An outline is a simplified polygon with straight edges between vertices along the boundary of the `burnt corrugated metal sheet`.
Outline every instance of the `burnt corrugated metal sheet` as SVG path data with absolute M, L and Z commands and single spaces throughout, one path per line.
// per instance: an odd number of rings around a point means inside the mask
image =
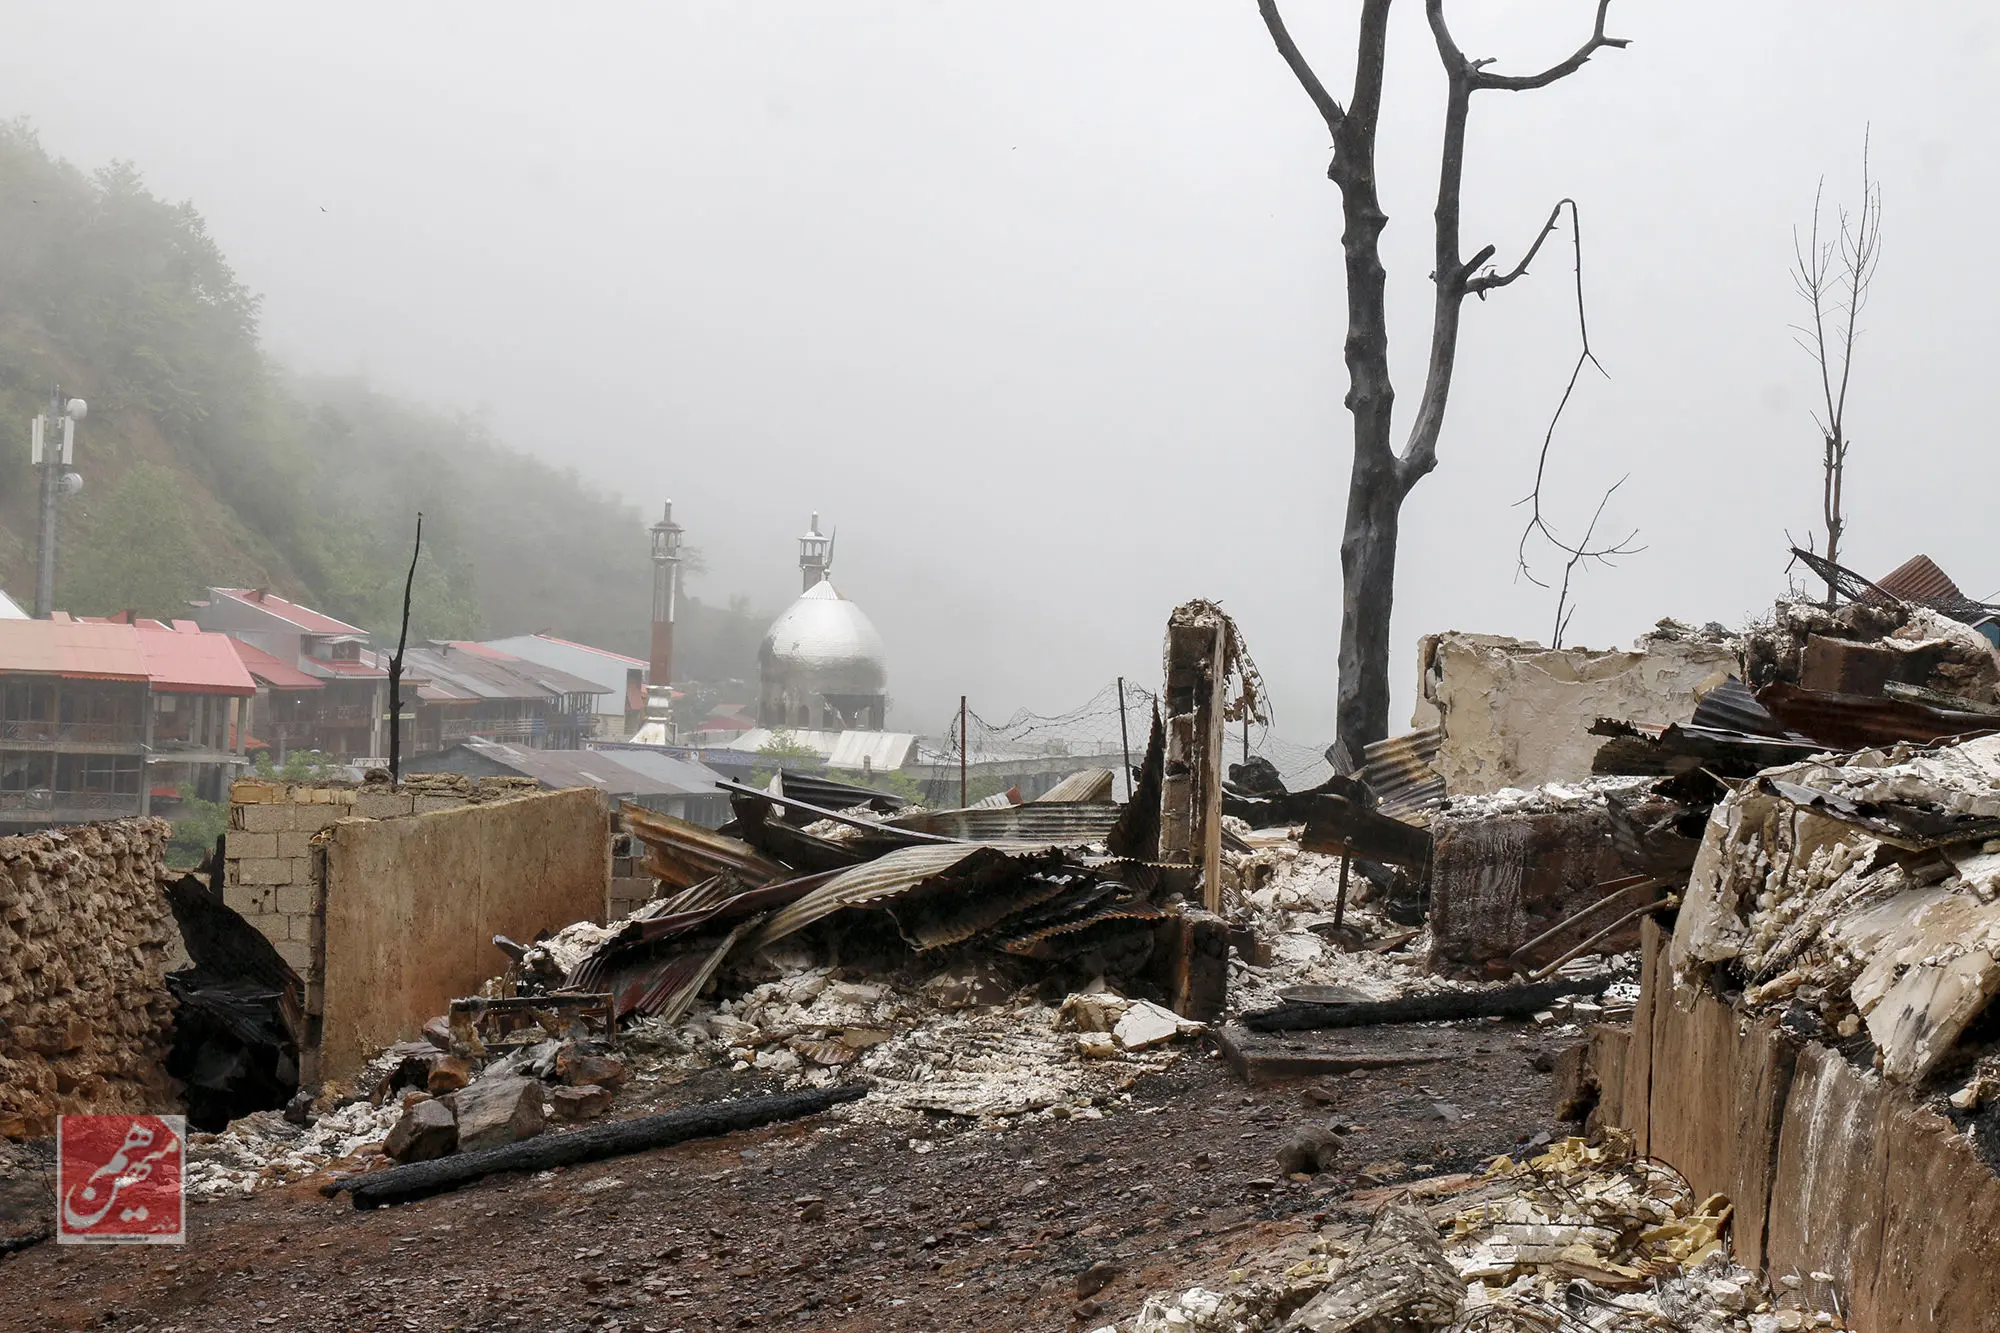
M 1032 856 L 1047 849 L 1032 843 L 993 845 L 985 850 L 974 844 L 954 843 L 901 848 L 868 863 L 837 873 L 807 895 L 774 913 L 750 942 L 751 949 L 769 944 L 844 908 L 880 902 L 898 896 L 939 875 L 947 873 L 976 852 L 993 849 L 1005 854 Z
M 1887 575 L 1875 581 L 1877 588 L 1893 597 L 1910 601 L 1965 600 L 1965 595 L 1950 577 L 1926 555 L 1918 554 Z
M 1778 737 L 1786 736 L 1786 729 L 1757 698 L 1740 679 L 1731 676 L 1698 700 L 1691 722 L 1694 726 L 1725 732 Z
M 626 802 L 620 809 L 626 827 L 647 847 L 646 869 L 675 887 L 687 887 L 726 870 L 735 874 L 747 884 L 757 886 L 795 878 L 788 868 L 763 856 L 749 845 L 691 823 Z
M 1076 802 L 1037 802 L 988 808 L 912 813 L 887 821 L 891 827 L 973 842 L 1018 841 L 1046 845 L 1080 845 L 1104 840 L 1118 820 L 1121 808 L 1109 803 L 1084 801 Z
M 1358 774 L 1375 796 L 1381 813 L 1402 818 L 1435 808 L 1447 798 L 1446 783 L 1434 767 L 1443 740 L 1442 728 L 1427 728 L 1367 745 L 1363 752 L 1363 763 Z
M 1111 769 L 1093 768 L 1080 771 L 1063 779 L 1036 800 L 1040 803 L 1075 802 L 1107 803 L 1112 801 L 1114 774 Z
M 775 794 L 781 799 L 786 796 L 824 808 L 847 810 L 863 804 L 880 813 L 890 813 L 907 807 L 910 803 L 905 799 L 865 787 L 833 780 L 823 776 L 782 768 L 778 775 Z M 808 819 L 799 822 L 812 822 Z
M 1834 750 L 1852 751 L 1902 742 L 1924 743 L 2000 730 L 2000 719 L 1985 715 L 1952 711 L 1887 698 L 1814 692 L 1781 682 L 1759 690 L 1757 698 L 1786 726 Z

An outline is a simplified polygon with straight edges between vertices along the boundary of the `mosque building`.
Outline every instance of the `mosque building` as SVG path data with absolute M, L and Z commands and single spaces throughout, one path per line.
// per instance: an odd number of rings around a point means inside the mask
M 834 541 L 819 532 L 816 512 L 807 533 L 798 539 L 803 594 L 775 619 L 760 646 L 760 694 L 758 720 L 761 727 L 833 732 L 885 730 L 887 697 L 886 655 L 882 639 L 865 612 L 839 592 L 830 578 Z

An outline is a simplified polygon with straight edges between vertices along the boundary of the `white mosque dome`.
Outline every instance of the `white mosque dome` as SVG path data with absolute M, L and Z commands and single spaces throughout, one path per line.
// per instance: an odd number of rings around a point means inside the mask
M 842 597 L 831 581 L 823 578 L 776 618 L 762 642 L 759 653 L 764 680 L 823 695 L 876 695 L 886 689 L 886 651 L 879 632 L 856 604 Z

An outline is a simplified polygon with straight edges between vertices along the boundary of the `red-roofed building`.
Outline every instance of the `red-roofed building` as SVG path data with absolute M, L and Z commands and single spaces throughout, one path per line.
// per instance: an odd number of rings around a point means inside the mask
M 217 798 L 230 770 L 245 762 L 239 741 L 242 708 L 256 688 L 225 636 L 203 633 L 190 621 L 81 620 L 59 613 L 48 620 L 0 620 L 0 828 L 35 827 L 146 813 L 155 792 L 177 795 L 183 783 Z
M 202 629 L 225 634 L 253 652 L 239 655 L 258 685 L 249 729 L 266 741 L 280 759 L 294 750 L 313 749 L 337 761 L 356 762 L 386 755 L 387 658 L 366 647 L 368 636 L 363 629 L 261 589 L 210 588 L 208 600 L 196 604 L 196 620 Z M 412 705 L 419 680 L 407 675 L 406 712 Z

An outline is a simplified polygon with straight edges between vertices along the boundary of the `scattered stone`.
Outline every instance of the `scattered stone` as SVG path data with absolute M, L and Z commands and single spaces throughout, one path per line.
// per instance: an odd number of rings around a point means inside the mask
M 803 1198 L 798 1201 L 801 1206 L 799 1220 L 804 1223 L 814 1223 L 823 1220 L 826 1214 L 826 1206 L 823 1200 L 818 1198 Z
M 565 1122 L 574 1122 L 597 1117 L 608 1112 L 613 1105 L 613 1094 L 609 1090 L 593 1083 L 577 1086 L 560 1086 L 550 1089 L 547 1094 L 550 1112 L 554 1119 Z
M 615 1091 L 623 1086 L 627 1079 L 626 1065 L 614 1057 L 583 1052 L 572 1046 L 565 1046 L 556 1057 L 554 1071 L 559 1081 L 574 1086 L 592 1084 Z
M 459 1147 L 459 1131 L 451 1107 L 440 1101 L 427 1098 L 406 1109 L 383 1143 L 383 1155 L 399 1162 L 427 1161 L 450 1154 Z
M 1108 1260 L 1099 1260 L 1077 1276 L 1075 1283 L 1076 1294 L 1080 1300 L 1088 1301 L 1123 1274 L 1123 1267 Z
M 449 1053 L 452 1049 L 452 1037 L 448 1020 L 441 1015 L 428 1020 L 422 1027 L 420 1036 L 440 1050 Z
M 441 1096 L 458 1091 L 473 1082 L 474 1070 L 470 1062 L 462 1057 L 447 1054 L 439 1057 L 430 1069 L 427 1080 L 427 1091 L 434 1096 Z
M 466 1152 L 512 1143 L 541 1133 L 545 1126 L 541 1085 L 535 1080 L 518 1076 L 488 1076 L 475 1081 L 452 1096 L 457 1116 L 459 1149 Z
M 1455 1123 L 1463 1118 L 1463 1112 L 1457 1105 L 1445 1102 L 1433 1102 L 1432 1107 L 1433 1113 L 1441 1120 L 1447 1123 Z
M 1310 1175 L 1331 1170 L 1343 1146 L 1342 1137 L 1329 1127 L 1309 1124 L 1296 1129 L 1277 1152 L 1277 1162 L 1284 1175 Z
M 1098 1031 L 1085 1031 L 1078 1034 L 1076 1044 L 1078 1053 L 1085 1058 L 1102 1059 L 1114 1057 L 1118 1052 L 1117 1042 L 1109 1033 Z

